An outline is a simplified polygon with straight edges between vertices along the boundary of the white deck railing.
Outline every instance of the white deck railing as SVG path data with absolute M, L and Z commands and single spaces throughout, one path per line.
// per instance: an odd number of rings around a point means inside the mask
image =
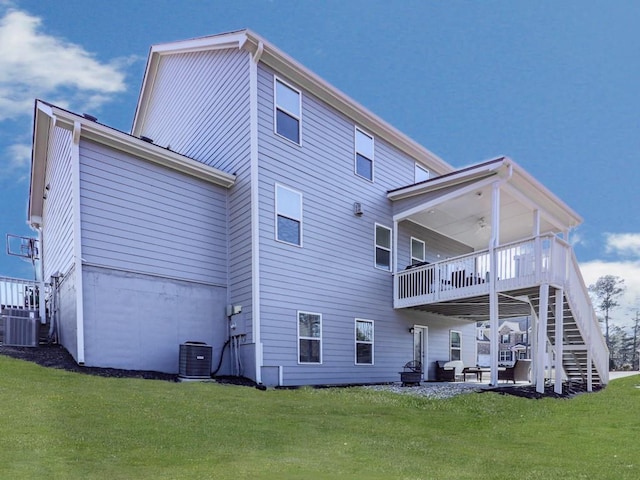
M 490 254 L 488 249 L 430 264 L 412 267 L 396 273 L 394 277 L 394 307 L 402 308 L 440 301 L 485 294 L 489 293 Z M 558 275 L 551 265 L 561 265 L 564 274 L 566 250 L 559 247 L 554 236 L 542 236 L 503 245 L 495 249 L 496 263 L 496 287 L 498 291 L 512 290 L 538 284 L 543 281 L 554 283 L 558 280 Z
M 0 277 L 0 308 L 4 307 L 8 308 L 38 310 L 39 292 L 38 284 L 34 281 L 7 277 Z
M 495 248 L 496 266 L 496 291 L 503 292 L 537 286 L 544 283 L 563 288 L 576 322 L 603 382 L 608 383 L 608 364 L 609 354 L 571 245 L 552 235 L 529 238 Z M 484 250 L 430 264 L 412 267 L 394 274 L 394 308 L 404 308 L 444 301 L 489 294 L 490 251 Z

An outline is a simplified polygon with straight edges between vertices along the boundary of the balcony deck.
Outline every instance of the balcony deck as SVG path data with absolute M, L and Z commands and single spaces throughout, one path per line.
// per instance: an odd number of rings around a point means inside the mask
M 435 311 L 438 304 L 461 305 L 460 299 L 476 310 L 478 317 L 488 316 L 488 297 L 490 290 L 490 250 L 484 250 L 436 263 L 412 266 L 394 275 L 394 308 L 420 308 Z M 496 263 L 496 291 L 514 297 L 520 296 L 536 288 L 542 283 L 562 286 L 566 275 L 567 244 L 552 236 L 544 236 L 524 240 L 501 246 L 495 249 Z M 513 306 L 523 303 L 516 300 L 504 304 Z M 514 312 L 514 315 L 528 315 L 528 310 L 524 313 Z M 427 308 L 431 304 L 435 308 Z

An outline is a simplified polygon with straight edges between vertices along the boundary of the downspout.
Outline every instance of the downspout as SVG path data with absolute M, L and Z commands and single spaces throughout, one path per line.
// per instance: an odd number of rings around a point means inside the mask
M 490 362 L 491 375 L 490 383 L 495 387 L 498 383 L 498 352 L 499 348 L 498 339 L 499 315 L 499 304 L 496 285 L 497 277 L 497 260 L 495 250 L 499 246 L 500 232 L 500 187 L 511 179 L 513 171 L 512 164 L 507 164 L 507 175 L 492 184 L 492 210 L 491 217 L 492 233 L 489 246 L 490 266 L 489 294 L 490 312 L 490 349 L 491 353 Z
M 261 371 L 263 364 L 263 352 L 261 338 L 260 271 L 260 257 L 259 230 L 260 212 L 259 206 L 258 141 L 258 64 L 264 48 L 263 42 L 259 42 L 255 54 L 250 56 L 250 146 L 250 180 L 251 214 L 252 288 L 252 331 L 255 353 L 255 383 L 262 384 Z
M 80 207 L 80 159 L 79 148 L 81 129 L 81 123 L 75 120 L 74 124 L 71 151 L 72 202 L 73 228 L 73 253 L 75 269 L 76 309 L 76 335 L 77 363 L 83 365 L 85 361 L 84 328 L 83 307 L 83 283 L 82 260 L 81 226 Z

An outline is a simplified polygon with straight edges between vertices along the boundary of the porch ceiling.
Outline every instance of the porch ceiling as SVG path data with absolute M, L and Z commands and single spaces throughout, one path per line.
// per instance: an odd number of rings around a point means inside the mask
M 583 220 L 549 191 L 510 159 L 500 158 L 403 188 L 390 191 L 388 196 L 394 203 L 394 219 L 399 220 L 409 220 L 469 246 L 475 250 L 488 248 L 494 225 L 492 218 L 492 190 L 495 183 L 500 181 L 500 202 L 499 244 L 503 244 L 540 234 L 564 232 L 578 225 Z M 534 231 L 535 211 L 540 213 L 539 233 Z
M 475 250 L 487 248 L 491 237 L 492 222 L 491 187 L 479 185 L 477 189 L 470 192 L 438 204 L 409 216 L 407 219 L 471 247 Z M 506 191 L 502 191 L 500 197 L 500 243 L 507 243 L 532 236 L 534 231 L 534 209 L 520 202 Z M 545 218 L 541 218 L 540 233 L 546 233 L 554 230 L 554 225 Z
M 490 319 L 489 306 L 489 295 L 479 296 L 421 305 L 414 307 L 414 309 L 447 316 L 452 316 L 465 319 L 471 321 L 487 321 Z M 539 296 L 539 288 L 535 288 L 523 289 L 511 292 L 498 294 L 499 308 L 499 318 L 502 319 L 523 317 L 531 314 L 531 307 L 529 303 L 518 299 L 517 297 L 526 296 L 533 300 Z

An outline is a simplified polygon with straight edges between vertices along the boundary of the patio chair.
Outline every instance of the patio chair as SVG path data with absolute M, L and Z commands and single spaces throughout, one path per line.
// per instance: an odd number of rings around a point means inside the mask
M 457 361 L 451 361 L 447 362 L 444 366 L 446 368 L 453 368 L 454 370 L 454 381 L 461 379 L 462 379 L 463 375 L 464 365 L 463 361 L 459 360 L 455 360 Z
M 518 359 L 512 367 L 508 367 L 498 372 L 498 380 L 511 381 L 515 384 L 516 382 L 523 381 L 530 382 L 531 364 L 531 359 Z
M 461 376 L 464 368 L 464 365 L 462 361 L 436 361 L 436 381 L 456 381 L 457 378 Z

